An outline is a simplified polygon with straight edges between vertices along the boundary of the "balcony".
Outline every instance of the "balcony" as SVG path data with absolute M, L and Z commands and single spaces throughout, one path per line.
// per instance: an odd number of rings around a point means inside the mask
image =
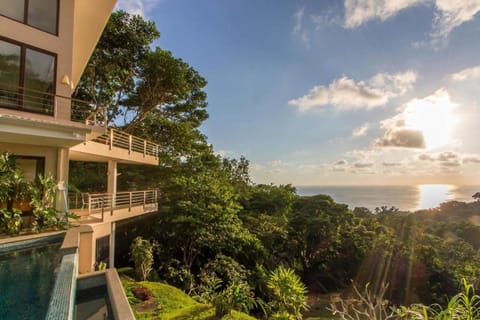
M 69 194 L 69 202 L 70 212 L 80 217 L 78 221 L 80 224 L 89 223 L 96 223 L 111 222 L 130 218 L 144 214 L 158 211 L 158 190 L 143 190 L 141 191 L 135 191 L 111 193 L 81 193 Z
M 105 133 L 91 140 L 70 148 L 70 159 L 80 161 L 91 161 L 104 162 L 109 159 L 118 161 L 122 163 L 158 165 L 158 158 L 159 146 L 156 144 L 141 138 L 128 134 L 116 129 L 108 128 Z
M 93 104 L 63 96 L 58 95 L 44 91 L 39 91 L 17 86 L 11 86 L 0 83 L 0 141 L 13 143 L 36 144 L 47 146 L 70 147 L 86 140 L 95 138 L 104 133 L 107 123 L 104 108 L 99 108 Z

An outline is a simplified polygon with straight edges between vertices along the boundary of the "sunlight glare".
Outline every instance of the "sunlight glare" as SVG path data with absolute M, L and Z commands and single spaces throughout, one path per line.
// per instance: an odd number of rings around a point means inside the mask
M 454 192 L 455 187 L 454 185 L 442 184 L 426 184 L 422 185 L 417 185 L 418 190 L 419 198 L 417 209 L 425 209 L 432 208 L 437 206 L 441 203 L 453 199 L 454 197 L 453 190 Z
M 432 95 L 424 99 L 415 99 L 408 104 L 404 112 L 405 126 L 422 131 L 424 136 L 427 149 L 432 149 L 447 145 L 453 142 L 452 134 L 457 121 L 454 115 L 454 111 L 457 105 L 450 100 L 450 96 L 447 91 L 442 89 L 437 91 Z

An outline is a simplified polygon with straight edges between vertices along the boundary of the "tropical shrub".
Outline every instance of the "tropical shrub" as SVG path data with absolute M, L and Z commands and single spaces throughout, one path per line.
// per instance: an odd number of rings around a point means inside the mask
M 57 188 L 57 184 L 53 177 L 50 175 L 45 176 L 39 175 L 37 181 L 30 184 L 29 188 L 31 200 L 31 204 L 33 208 L 33 213 L 35 220 L 33 223 L 32 231 L 39 232 L 46 228 L 53 227 L 59 227 L 63 225 L 63 222 L 58 218 L 56 209 L 55 208 L 55 199 Z
M 308 309 L 308 305 L 306 301 L 306 297 L 307 291 L 306 287 L 302 282 L 298 275 L 296 275 L 293 269 L 287 268 L 280 266 L 271 272 L 267 280 L 267 287 L 272 291 L 273 297 L 272 303 L 274 308 L 281 313 L 287 313 L 291 315 L 296 319 L 302 319 L 302 311 Z
M 140 237 L 136 237 L 131 245 L 130 250 L 131 254 L 131 258 L 134 263 L 136 276 L 138 280 L 146 281 L 153 267 L 154 258 L 153 253 L 153 246 L 151 242 Z
M 13 207 L 11 211 L 6 208 L 1 208 L 0 211 L 0 222 L 7 234 L 11 236 L 16 235 L 19 233 L 22 226 L 21 211 L 18 209 L 14 208 Z
M 256 298 L 253 292 L 247 284 L 232 284 L 227 287 L 223 290 L 214 295 L 212 302 L 215 308 L 215 315 L 220 318 L 228 314 L 233 310 L 241 311 L 248 314 L 252 310 L 257 308 L 264 309 L 262 300 Z

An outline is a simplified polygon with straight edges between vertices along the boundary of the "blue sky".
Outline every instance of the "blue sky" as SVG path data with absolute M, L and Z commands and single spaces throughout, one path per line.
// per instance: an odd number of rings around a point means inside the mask
M 480 105 L 478 97 L 480 74 L 480 0 L 338 0 L 334 1 L 224 0 L 120 0 L 119 7 L 155 21 L 162 35 L 157 44 L 195 67 L 208 81 L 209 118 L 202 128 L 217 152 L 230 157 L 246 156 L 251 162 L 252 178 L 259 183 L 291 183 L 295 185 L 337 185 L 434 183 L 475 184 L 480 177 L 480 125 Z

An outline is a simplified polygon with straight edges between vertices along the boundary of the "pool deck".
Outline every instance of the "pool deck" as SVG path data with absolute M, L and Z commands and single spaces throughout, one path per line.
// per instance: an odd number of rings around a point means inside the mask
M 21 235 L 12 237 L 8 236 L 0 236 L 0 245 L 7 244 L 9 244 L 15 242 L 30 240 L 57 235 L 62 234 L 66 232 L 66 230 L 62 230 L 60 231 L 56 231 L 40 233 L 30 234 Z

